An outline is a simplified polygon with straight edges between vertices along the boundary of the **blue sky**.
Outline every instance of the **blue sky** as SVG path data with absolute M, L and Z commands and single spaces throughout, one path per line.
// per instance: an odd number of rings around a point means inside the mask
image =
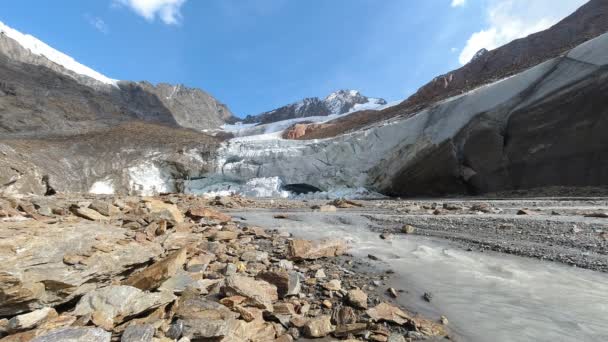
M 291 0 L 60 0 L 52 2 L 40 0 L 22 0 L 3 3 L 0 21 L 24 33 L 31 34 L 82 63 L 110 77 L 125 80 L 177 83 L 204 89 L 229 106 L 236 115 L 256 114 L 306 97 L 324 96 L 337 89 L 357 89 L 366 95 L 385 98 L 389 101 L 403 99 L 432 78 L 464 64 L 480 47 L 494 48 L 514 39 L 548 27 L 583 4 L 586 0 Z

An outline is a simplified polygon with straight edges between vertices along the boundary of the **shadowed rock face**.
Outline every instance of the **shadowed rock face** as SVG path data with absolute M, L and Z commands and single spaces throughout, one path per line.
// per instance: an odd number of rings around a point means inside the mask
M 41 135 L 76 134 L 110 127 L 119 123 L 136 119 L 178 127 L 201 129 L 217 128 L 224 123 L 233 121 L 233 116 L 229 109 L 202 90 L 164 84 L 155 85 L 145 82 L 133 82 L 121 81 L 115 86 L 78 74 L 50 61 L 43 56 L 35 55 L 7 36 L 2 34 L 0 38 L 0 117 L 0 132 L 24 135 Z

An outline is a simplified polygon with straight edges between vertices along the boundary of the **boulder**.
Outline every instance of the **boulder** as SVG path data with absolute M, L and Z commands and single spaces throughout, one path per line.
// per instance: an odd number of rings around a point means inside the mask
M 334 331 L 335 327 L 331 323 L 331 317 L 327 315 L 323 315 L 312 319 L 307 322 L 303 327 L 303 332 L 306 337 L 313 338 L 317 338 L 324 337 Z
M 198 219 L 203 218 L 214 220 L 221 222 L 228 222 L 232 220 L 232 219 L 229 215 L 225 214 L 213 209 L 201 206 L 194 206 L 196 207 L 191 207 L 187 213 L 188 216 L 194 219 Z
M 92 320 L 96 325 L 108 330 L 112 329 L 115 325 L 121 323 L 128 318 L 151 310 L 175 300 L 175 296 L 171 293 L 166 292 L 156 293 L 146 293 L 132 286 L 118 285 L 113 285 L 87 293 L 81 298 L 73 312 L 77 316 L 91 315 Z
M 67 327 L 50 331 L 39 336 L 30 341 L 33 342 L 111 342 L 111 333 L 99 328 L 89 327 Z
M 50 225 L 35 221 L 25 221 L 11 224 L 11 229 L 0 230 L 0 239 L 6 248 L 0 248 L 0 291 L 0 316 L 13 316 L 45 307 L 59 305 L 109 283 L 120 275 L 131 272 L 139 265 L 145 264 L 162 253 L 162 249 L 159 244 L 147 241 L 140 244 L 125 235 L 126 231 L 121 228 L 90 221 L 68 222 L 60 222 Z M 64 264 L 65 255 L 75 255 L 80 256 L 77 261 L 78 265 Z M 102 244 L 113 247 L 101 251 Z M 13 253 L 18 249 L 21 253 Z
M 152 342 L 154 337 L 155 329 L 152 325 L 145 324 L 147 325 L 131 325 L 126 328 L 121 337 L 121 342 Z
M 224 291 L 228 296 L 239 295 L 247 298 L 249 303 L 261 309 L 269 311 L 273 311 L 272 303 L 278 300 L 278 294 L 276 286 L 264 281 L 238 275 L 231 275 L 225 279 L 225 284 Z
M 257 276 L 257 278 L 265 281 L 277 287 L 277 290 L 279 298 L 284 298 L 291 295 L 298 295 L 301 290 L 300 275 L 296 272 L 289 272 L 282 270 L 277 271 L 271 271 L 259 273 Z
M 93 221 L 105 221 L 109 220 L 109 218 L 92 209 L 88 208 L 78 207 L 74 207 L 73 209 L 72 207 L 72 212 L 77 216 Z
M 131 276 L 124 281 L 123 284 L 135 287 L 144 290 L 153 290 L 160 286 L 163 282 L 176 274 L 178 270 L 181 270 L 186 261 L 187 255 L 187 248 L 182 248 L 166 257 L 166 258 L 153 264 L 142 271 Z
M 17 331 L 33 329 L 43 323 L 58 316 L 57 312 L 52 308 L 43 308 L 29 313 L 20 315 L 12 318 L 8 321 L 8 329 L 11 331 Z
M 380 322 L 384 321 L 402 325 L 413 319 L 413 316 L 390 304 L 386 303 L 381 303 L 373 308 L 368 309 L 366 312 L 372 321 Z
M 154 199 L 146 199 L 146 205 L 149 210 L 149 214 L 152 219 L 156 221 L 159 220 L 165 220 L 173 225 L 175 225 L 184 222 L 183 214 L 176 205 L 170 203 L 166 203 L 162 201 Z
M 356 308 L 363 309 L 367 309 L 368 305 L 367 301 L 368 299 L 368 295 L 363 291 L 359 289 L 351 289 L 353 290 L 349 290 L 347 294 L 347 298 L 348 304 Z
M 329 240 L 313 241 L 298 239 L 293 239 L 288 242 L 288 258 L 296 260 L 313 260 L 326 257 L 333 257 L 341 255 L 347 250 L 347 244 L 342 240 Z

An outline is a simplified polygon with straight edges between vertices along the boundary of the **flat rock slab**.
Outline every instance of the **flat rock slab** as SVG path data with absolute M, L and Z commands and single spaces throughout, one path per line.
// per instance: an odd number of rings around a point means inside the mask
M 52 331 L 33 339 L 32 342 L 110 342 L 111 338 L 111 333 L 99 328 L 85 327 L 71 327 L 67 328 L 63 328 Z
M 158 243 L 148 242 L 137 242 L 125 235 L 127 230 L 95 222 L 83 221 L 73 223 L 65 222 L 51 225 L 31 220 L 21 222 L 7 223 L 0 227 L 0 261 L 0 295 L 3 299 L 0 303 L 0 316 L 14 316 L 21 313 L 64 303 L 77 296 L 109 283 L 116 276 L 148 262 L 161 254 L 163 250 Z M 79 256 L 77 264 L 65 264 L 64 256 Z

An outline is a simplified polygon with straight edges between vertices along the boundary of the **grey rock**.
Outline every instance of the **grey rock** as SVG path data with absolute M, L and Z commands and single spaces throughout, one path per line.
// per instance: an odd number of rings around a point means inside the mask
M 65 328 L 62 328 L 48 332 L 33 339 L 32 342 L 110 342 L 111 338 L 111 333 L 99 328 L 87 327 L 69 327 Z
M 155 331 L 154 327 L 150 325 L 129 325 L 123 333 L 121 337 L 121 342 L 151 342 L 153 339 Z
M 120 323 L 125 319 L 132 316 L 137 315 L 173 301 L 176 297 L 171 293 L 166 292 L 154 293 L 146 293 L 134 287 L 121 285 L 121 286 L 113 285 L 90 292 L 83 296 L 77 305 L 73 312 L 77 316 L 92 315 L 92 319 L 95 324 L 102 327 L 110 329 L 116 324 Z

